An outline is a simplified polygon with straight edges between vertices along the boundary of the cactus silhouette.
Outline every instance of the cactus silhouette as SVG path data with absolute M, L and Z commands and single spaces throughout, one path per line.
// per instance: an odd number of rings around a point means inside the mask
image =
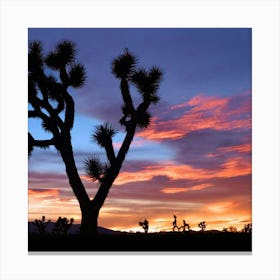
M 144 229 L 145 233 L 147 233 L 149 228 L 149 222 L 145 219 L 142 223 L 140 220 L 139 225 Z
M 46 230 L 47 225 L 52 221 L 50 220 L 46 221 L 45 216 L 42 216 L 42 220 L 35 219 L 35 221 L 31 223 L 34 225 L 35 225 L 40 235 L 41 234 L 45 234 L 47 233 Z
M 122 114 L 119 122 L 125 131 L 124 140 L 116 154 L 111 140 L 117 132 L 109 123 L 97 126 L 92 135 L 92 140 L 105 150 L 107 159 L 107 164 L 102 163 L 97 157 L 88 157 L 84 163 L 87 174 L 92 180 L 99 182 L 99 187 L 94 197 L 90 198 L 78 172 L 72 146 L 71 133 L 74 124 L 75 110 L 75 103 L 71 94 L 72 88 L 77 89 L 84 85 L 86 78 L 85 66 L 76 62 L 76 49 L 74 43 L 70 41 L 61 41 L 56 46 L 54 50 L 45 55 L 40 42 L 31 42 L 29 46 L 28 61 L 28 100 L 29 106 L 28 117 L 40 120 L 42 124 L 42 128 L 52 135 L 47 139 L 35 139 L 32 134 L 28 132 L 28 154 L 30 159 L 33 149 L 36 147 L 45 149 L 53 145 L 63 160 L 70 185 L 79 203 L 82 216 L 81 223 L 81 233 L 87 235 L 95 235 L 97 231 L 98 216 L 101 209 L 115 180 L 119 174 L 124 161 L 134 137 L 137 128 L 143 129 L 149 126 L 151 119 L 150 108 L 152 104 L 156 104 L 159 100 L 157 93 L 162 77 L 162 73 L 160 69 L 154 66 L 148 70 L 137 67 L 138 61 L 126 48 L 122 54 L 112 61 L 111 73 L 119 80 L 122 102 Z M 130 91 L 131 86 L 139 92 L 140 99 L 136 99 L 137 107 L 133 100 Z M 99 101 L 93 98 L 93 102 Z
M 62 234 L 67 235 L 68 232 L 74 221 L 74 220 L 72 217 L 69 221 L 65 216 L 64 218 L 60 217 L 59 217 L 56 222 L 54 227 L 53 232 L 55 234 Z
M 200 228 L 202 232 L 205 231 L 207 225 L 206 225 L 205 221 L 203 221 L 199 223 L 198 226 Z

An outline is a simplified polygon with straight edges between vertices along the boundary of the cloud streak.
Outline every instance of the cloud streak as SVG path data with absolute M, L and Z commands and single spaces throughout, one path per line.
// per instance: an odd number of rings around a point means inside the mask
M 206 184 L 201 184 L 192 186 L 187 188 L 164 188 L 160 190 L 162 193 L 169 194 L 179 193 L 183 192 L 194 191 L 200 190 L 211 187 L 212 185 L 213 184 L 208 184 L 204 183 Z
M 137 182 L 148 181 L 157 176 L 165 176 L 172 180 L 202 180 L 216 178 L 225 178 L 243 176 L 251 173 L 251 161 L 246 161 L 241 157 L 227 159 L 220 167 L 214 170 L 210 170 L 201 168 L 194 168 L 190 165 L 182 164 L 181 165 L 171 161 L 169 162 L 162 162 L 158 164 L 147 166 L 134 172 L 132 170 L 131 172 L 125 171 L 121 173 L 118 177 L 115 182 L 116 185 L 120 185 L 132 182 Z
M 145 130 L 138 132 L 137 135 L 144 138 L 155 141 L 172 140 L 176 140 L 188 135 L 190 133 L 195 131 L 208 129 L 217 130 L 251 129 L 251 119 L 250 115 L 251 111 L 251 101 L 249 92 L 245 92 L 237 97 L 210 97 L 202 95 L 198 95 L 186 102 L 169 107 L 170 114 L 176 114 L 179 109 L 185 109 L 181 115 L 174 119 L 162 119 L 159 117 L 154 117 L 149 128 Z M 238 99 L 238 106 L 236 105 Z

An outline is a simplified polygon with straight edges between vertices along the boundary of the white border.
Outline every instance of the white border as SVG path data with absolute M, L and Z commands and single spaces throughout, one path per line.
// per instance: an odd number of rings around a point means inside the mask
M 1 185 L 0 202 L 1 232 L 0 279 L 129 279 L 269 279 L 280 279 L 279 260 L 279 166 L 279 57 L 279 10 L 279 1 L 268 0 L 218 1 L 207 0 L 183 1 L 48 1 L 2 0 L 0 9 L 1 27 L 1 140 Z M 27 161 L 26 156 L 27 138 L 26 134 L 27 128 L 27 27 L 253 27 L 253 233 L 253 255 L 247 255 L 82 255 L 27 255 Z

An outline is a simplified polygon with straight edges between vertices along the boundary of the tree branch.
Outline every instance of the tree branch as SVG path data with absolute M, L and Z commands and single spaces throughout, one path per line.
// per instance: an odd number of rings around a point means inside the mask
M 144 100 L 137 108 L 137 112 L 141 114 L 142 113 L 147 111 L 151 103 L 150 101 Z
M 47 148 L 48 146 L 55 145 L 55 142 L 53 137 L 52 139 L 42 140 L 36 140 L 34 139 L 33 143 L 34 143 L 33 147 L 34 146 L 42 148 Z
M 124 161 L 127 151 L 128 153 L 129 148 L 134 136 L 136 129 L 136 123 L 131 123 L 126 127 L 127 131 L 125 138 L 119 151 L 117 157 L 117 161 L 120 169 L 122 162 Z
M 129 90 L 128 82 L 127 82 L 126 78 L 122 78 L 121 80 L 121 84 L 120 86 L 123 99 L 124 102 L 127 108 L 129 113 L 132 114 L 135 110 L 133 104 L 133 103 Z
M 40 118 L 40 116 L 37 112 L 36 110 L 28 110 L 28 117 L 31 118 Z
M 30 132 L 28 132 L 28 137 L 30 138 L 28 138 L 30 143 L 29 144 L 34 147 L 34 146 L 42 148 L 46 148 L 51 145 L 55 145 L 55 142 L 54 137 L 50 139 L 42 140 L 38 140 L 34 139 L 34 138 Z
M 65 111 L 65 116 L 64 123 L 65 125 L 68 129 L 72 129 L 74 122 L 74 115 L 75 107 L 73 99 L 70 94 L 69 95 L 66 90 L 62 93 L 65 101 L 66 106 Z
M 107 157 L 111 165 L 111 167 L 114 163 L 116 158 L 115 156 L 115 152 L 114 152 L 112 140 L 110 141 L 108 141 L 104 147 L 106 152 Z

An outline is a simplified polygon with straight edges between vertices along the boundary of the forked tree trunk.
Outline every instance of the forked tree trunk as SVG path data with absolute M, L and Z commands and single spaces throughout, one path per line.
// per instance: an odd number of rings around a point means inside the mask
M 60 142 L 64 144 L 57 147 L 65 164 L 66 170 L 67 175 L 69 179 L 69 183 L 79 203 L 81 212 L 81 234 L 87 236 L 95 236 L 97 233 L 98 219 L 99 213 L 108 195 L 110 189 L 114 181 L 118 175 L 127 152 L 134 136 L 136 127 L 136 124 L 128 129 L 128 130 L 122 146 L 119 153 L 119 157 L 116 158 L 114 163 L 111 167 L 107 175 L 105 180 L 101 184 L 93 200 L 90 199 L 81 180 L 77 170 L 74 158 L 70 137 L 66 137 Z

